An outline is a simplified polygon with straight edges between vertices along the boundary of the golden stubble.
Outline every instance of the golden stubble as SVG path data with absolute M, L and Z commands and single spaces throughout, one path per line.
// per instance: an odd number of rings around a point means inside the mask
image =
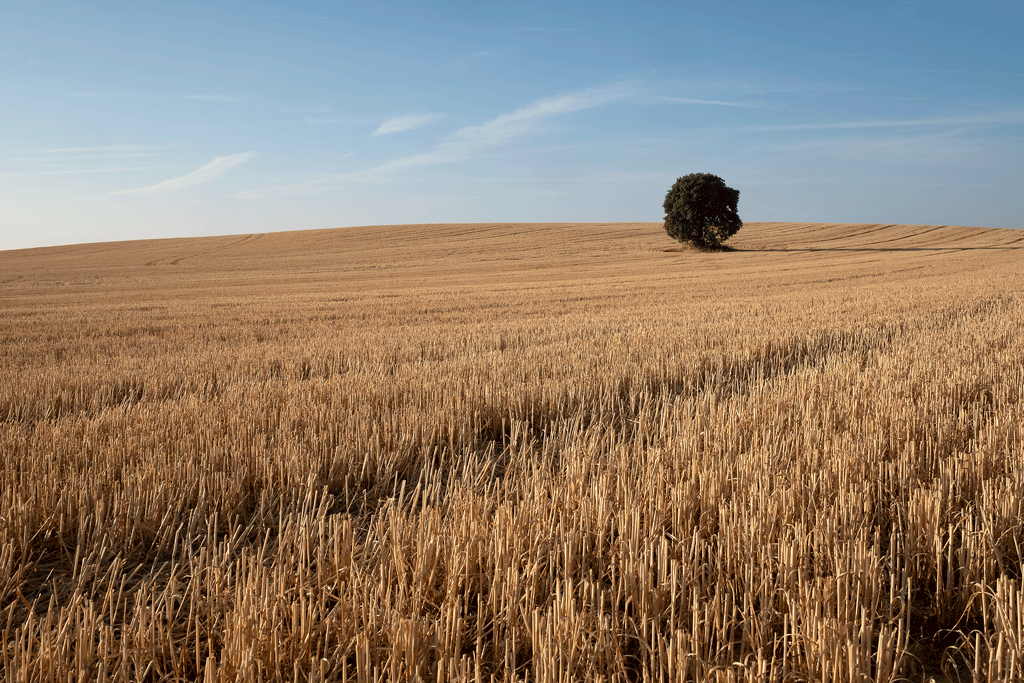
M 1022 232 L 945 227 L 774 223 L 745 225 L 728 253 L 700 253 L 673 243 L 658 224 L 517 224 L 404 226 L 105 244 L 0 253 L 0 673 L 11 681 L 150 680 L 890 681 L 945 676 L 955 680 L 1013 681 L 1024 678 L 1021 524 L 1024 363 Z

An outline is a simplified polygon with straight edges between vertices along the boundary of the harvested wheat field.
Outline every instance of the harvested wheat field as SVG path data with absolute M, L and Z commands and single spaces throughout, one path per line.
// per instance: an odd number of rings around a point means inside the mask
M 702 253 L 677 245 L 658 224 L 641 224 L 422 225 L 101 244 L 0 252 L 0 670 L 8 681 L 919 681 L 1021 681 L 1024 677 L 1024 232 L 935 226 L 747 223 L 727 253 Z

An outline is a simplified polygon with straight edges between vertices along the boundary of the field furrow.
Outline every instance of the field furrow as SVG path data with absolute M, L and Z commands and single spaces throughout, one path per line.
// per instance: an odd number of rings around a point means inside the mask
M 1024 283 L 1019 266 L 1024 247 L 1016 232 L 952 227 L 768 223 L 743 226 L 730 252 L 704 253 L 674 245 L 658 224 L 405 226 L 92 245 L 0 253 L 0 678 L 25 681 L 109 680 L 894 681 L 927 679 L 1013 681 L 1024 679 Z

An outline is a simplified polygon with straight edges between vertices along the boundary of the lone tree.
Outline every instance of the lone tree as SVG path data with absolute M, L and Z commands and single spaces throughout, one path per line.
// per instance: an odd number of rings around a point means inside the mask
M 743 223 L 736 212 L 740 191 L 727 187 L 721 177 L 706 173 L 695 173 L 679 178 L 667 194 L 664 202 L 665 218 L 665 229 L 670 236 L 681 242 L 689 242 L 698 247 L 706 249 L 719 249 L 725 241 L 739 230 Z

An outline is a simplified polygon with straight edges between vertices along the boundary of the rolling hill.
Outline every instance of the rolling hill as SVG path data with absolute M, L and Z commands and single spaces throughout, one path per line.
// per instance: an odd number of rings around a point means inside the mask
M 730 242 L 735 251 L 705 254 L 670 241 L 659 224 L 551 224 L 393 226 L 81 245 L 0 252 L 0 678 L 6 680 L 354 680 L 724 680 L 1023 680 L 1024 676 L 1024 559 L 1018 533 L 1024 522 L 1024 232 L 942 226 L 751 223 Z

